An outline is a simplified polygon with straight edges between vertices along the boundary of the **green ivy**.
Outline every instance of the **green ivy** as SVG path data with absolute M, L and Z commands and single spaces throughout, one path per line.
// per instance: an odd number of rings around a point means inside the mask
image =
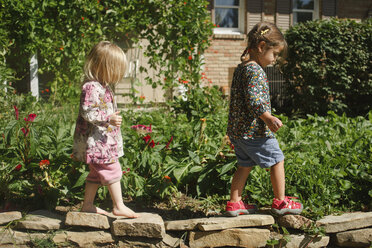
M 98 0 L 94 1 L 88 0 L 24 0 L 20 1 L 0 0 L 0 17 L 5 21 L 0 24 L 0 45 L 8 44 L 1 50 L 5 49 L 6 53 L 1 51 L 6 57 L 7 65 L 4 59 L 0 61 L 0 71 L 11 68 L 16 71 L 18 81 L 26 76 L 28 62 L 31 55 L 37 53 L 39 61 L 39 75 L 48 77 L 53 100 L 60 99 L 64 101 L 70 97 L 77 97 L 79 93 L 78 86 L 81 81 L 82 69 L 86 54 L 93 45 L 101 40 L 110 40 L 119 44 L 124 42 L 136 45 L 141 40 L 148 40 L 144 53 L 149 57 L 149 64 L 154 69 L 161 80 L 154 80 L 148 76 L 147 81 L 155 87 L 160 85 L 166 88 L 170 88 L 178 84 L 178 77 L 198 83 L 200 79 L 201 55 L 209 43 L 208 37 L 212 34 L 212 25 L 210 21 L 210 15 L 206 8 L 208 2 L 197 0 L 178 1 L 146 0 Z

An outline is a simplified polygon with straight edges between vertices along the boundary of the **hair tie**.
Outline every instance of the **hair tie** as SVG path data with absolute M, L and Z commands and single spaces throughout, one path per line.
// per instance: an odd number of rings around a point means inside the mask
M 269 30 L 270 29 L 267 29 L 263 30 L 260 32 L 261 34 L 262 35 L 266 34 Z

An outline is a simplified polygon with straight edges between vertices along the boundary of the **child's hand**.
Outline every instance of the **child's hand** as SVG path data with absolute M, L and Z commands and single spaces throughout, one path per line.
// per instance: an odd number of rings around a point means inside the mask
M 265 122 L 265 123 L 272 132 L 276 133 L 279 129 L 279 128 L 283 126 L 281 120 L 267 112 L 264 113 L 264 114 L 259 117 Z
M 122 122 L 122 117 L 119 115 L 117 115 L 121 112 L 119 111 L 116 112 L 109 117 L 109 121 L 110 125 L 117 126 L 115 127 L 120 127 Z

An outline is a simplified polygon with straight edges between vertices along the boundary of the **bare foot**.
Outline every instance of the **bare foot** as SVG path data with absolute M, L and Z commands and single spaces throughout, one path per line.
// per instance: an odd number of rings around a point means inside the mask
M 106 215 L 110 214 L 106 211 L 100 208 L 93 205 L 91 206 L 86 206 L 88 207 L 84 206 L 82 207 L 81 212 L 95 213 L 100 214 Z
M 129 218 L 138 218 L 140 215 L 136 213 L 127 207 L 124 204 L 118 207 L 119 208 L 114 207 L 112 211 L 113 214 L 117 216 L 123 216 Z

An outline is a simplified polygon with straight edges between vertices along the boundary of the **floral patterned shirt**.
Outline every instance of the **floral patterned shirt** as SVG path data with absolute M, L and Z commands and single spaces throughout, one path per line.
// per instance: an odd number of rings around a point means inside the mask
M 119 157 L 124 156 L 123 147 L 123 143 L 120 128 L 109 124 L 109 117 L 118 110 L 112 92 L 109 86 L 104 86 L 98 82 L 91 81 L 85 83 L 82 87 L 79 112 L 77 119 L 74 136 L 73 157 L 77 160 L 90 164 L 104 164 L 117 162 Z
M 269 88 L 267 77 L 265 72 L 260 65 L 252 62 L 251 63 L 241 64 L 237 67 L 234 73 L 231 89 L 229 115 L 228 122 L 227 135 L 233 139 L 253 139 L 257 137 L 265 137 L 274 138 L 274 135 L 263 121 L 258 117 L 267 112 L 271 113 L 271 108 Z

